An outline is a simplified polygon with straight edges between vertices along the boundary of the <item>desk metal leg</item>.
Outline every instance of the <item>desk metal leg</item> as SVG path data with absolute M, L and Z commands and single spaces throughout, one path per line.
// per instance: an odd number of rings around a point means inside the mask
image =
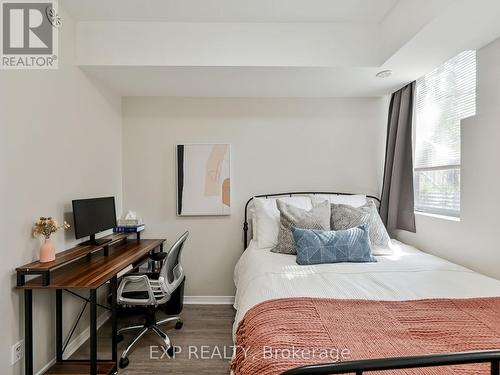
M 112 360 L 116 364 L 118 356 L 117 353 L 117 295 L 117 276 L 114 276 L 110 281 L 111 296 L 112 302 L 111 300 L 112 323 L 112 333 L 111 331 L 112 339 Z
M 97 289 L 91 289 L 90 292 L 90 375 L 97 375 Z
M 63 359 L 63 339 L 62 304 L 62 289 L 57 289 L 56 292 L 56 360 L 60 363 Z
M 25 289 L 24 294 L 25 323 L 25 375 L 33 375 L 33 331 L 32 308 L 32 290 L 28 289 Z
M 163 268 L 164 260 L 162 260 L 158 263 L 161 263 L 159 264 L 159 268 L 158 272 L 161 272 L 162 266 Z M 160 252 L 164 252 L 164 243 L 161 243 L 160 248 Z

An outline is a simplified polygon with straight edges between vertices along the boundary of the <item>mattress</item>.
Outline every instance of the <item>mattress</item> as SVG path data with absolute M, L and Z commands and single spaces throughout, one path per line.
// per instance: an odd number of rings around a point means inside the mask
M 500 280 L 488 277 L 440 258 L 423 252 L 396 240 L 392 240 L 393 256 L 377 256 L 378 263 L 346 263 L 300 266 L 296 264 L 295 256 L 272 253 L 269 249 L 258 249 L 252 241 L 235 266 L 234 278 L 237 289 L 235 299 L 236 316 L 233 331 L 234 335 L 239 323 L 249 309 L 262 302 L 279 298 L 306 297 L 398 301 L 434 298 L 457 298 L 500 297 Z

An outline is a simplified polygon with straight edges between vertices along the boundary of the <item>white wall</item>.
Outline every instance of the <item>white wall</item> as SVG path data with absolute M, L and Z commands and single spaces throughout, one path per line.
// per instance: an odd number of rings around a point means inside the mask
M 416 215 L 417 233 L 413 234 L 401 231 L 397 234 L 401 240 L 415 245 L 429 252 L 466 266 L 483 273 L 500 279 L 500 245 L 498 239 L 498 217 L 500 210 L 499 188 L 500 184 L 499 164 L 500 160 L 500 105 L 500 38 L 489 45 L 478 51 L 477 94 L 477 116 L 462 121 L 462 153 L 461 220 L 457 222 L 428 216 Z
M 115 195 L 118 199 L 117 206 L 121 208 L 121 102 L 119 97 L 110 94 L 99 87 L 74 65 L 74 24 L 69 15 L 63 12 L 64 24 L 60 31 L 60 54 L 59 69 L 52 71 L 0 71 L 0 166 L 1 232 L 2 244 L 0 267 L 0 331 L 2 335 L 0 342 L 0 374 L 5 375 L 22 373 L 23 361 L 10 367 L 10 346 L 23 337 L 23 327 L 22 292 L 15 289 L 15 267 L 36 259 L 41 242 L 31 237 L 31 229 L 34 222 L 40 215 L 51 215 L 62 221 L 71 210 L 71 199 L 92 196 Z M 35 372 L 55 356 L 54 327 L 54 293 L 34 291 Z M 76 243 L 73 232 L 55 234 L 54 238 L 58 252 Z M 65 297 L 66 328 L 82 304 L 69 297 Z M 80 329 L 87 328 L 84 320 Z
M 124 210 L 134 210 L 143 216 L 147 226 L 146 233 L 147 237 L 167 237 L 170 244 L 185 230 L 192 232 L 183 254 L 183 262 L 187 275 L 187 295 L 229 296 L 235 292 L 232 277 L 235 263 L 242 252 L 242 220 L 244 202 L 254 194 L 307 189 L 370 193 L 379 194 L 382 177 L 387 111 L 387 101 L 383 98 L 357 99 L 255 99 L 233 98 L 180 98 L 132 97 L 123 99 L 123 178 Z M 175 145 L 179 143 L 207 143 L 227 142 L 231 144 L 232 215 L 228 217 L 176 217 Z

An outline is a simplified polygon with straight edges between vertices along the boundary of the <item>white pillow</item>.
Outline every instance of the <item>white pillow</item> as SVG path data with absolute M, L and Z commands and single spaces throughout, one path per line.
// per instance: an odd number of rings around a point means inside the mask
M 280 199 L 285 203 L 305 210 L 312 210 L 312 205 L 311 198 L 307 196 L 294 196 L 292 197 L 266 198 L 254 198 L 254 202 L 255 214 L 253 223 L 255 226 L 256 231 L 254 233 L 259 248 L 271 248 L 277 245 L 280 222 L 280 214 L 275 200 Z
M 257 231 L 256 226 L 255 209 L 254 207 L 250 207 L 248 211 L 248 216 L 249 230 L 251 230 L 252 235 L 250 239 L 257 241 Z
M 349 205 L 355 207 L 361 207 L 367 203 L 367 199 L 366 195 L 349 195 L 331 194 L 327 195 L 319 194 L 313 196 L 321 198 L 328 200 L 332 204 L 344 204 Z

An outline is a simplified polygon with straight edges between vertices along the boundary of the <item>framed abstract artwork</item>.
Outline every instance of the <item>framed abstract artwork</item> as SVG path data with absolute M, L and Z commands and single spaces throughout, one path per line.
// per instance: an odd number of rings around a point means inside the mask
M 177 160 L 177 215 L 182 216 L 211 215 L 230 215 L 230 144 L 183 144 L 176 146 Z

